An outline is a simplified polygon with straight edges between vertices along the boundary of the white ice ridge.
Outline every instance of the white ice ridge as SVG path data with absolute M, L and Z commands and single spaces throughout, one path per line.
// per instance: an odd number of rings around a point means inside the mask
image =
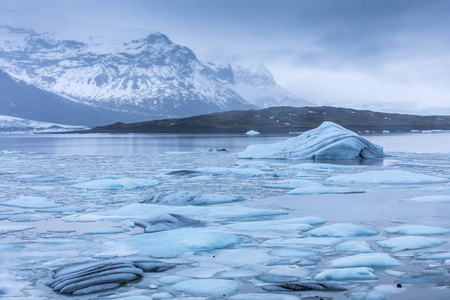
M 155 186 L 161 184 L 157 181 L 152 179 L 127 178 L 121 178 L 119 179 L 103 179 L 90 181 L 73 185 L 73 187 L 82 189 L 105 190 L 112 190 L 133 189 L 147 187 Z
M 391 234 L 412 235 L 439 235 L 446 234 L 450 233 L 450 229 L 446 228 L 430 226 L 420 225 L 401 225 L 403 226 L 394 227 L 390 227 L 385 229 L 386 232 Z
M 325 122 L 319 127 L 306 132 L 297 137 L 278 143 L 267 145 L 249 145 L 245 151 L 238 154 L 238 158 L 271 158 L 278 159 L 282 158 L 309 159 L 343 159 L 366 158 L 378 158 L 383 157 L 383 148 L 368 141 L 352 131 L 348 130 L 337 124 L 330 122 Z
M 380 278 L 374 274 L 374 270 L 370 268 L 366 267 L 359 267 L 357 268 L 331 269 L 327 269 L 323 270 L 319 273 L 314 276 L 313 279 L 321 281 L 328 280 L 338 281 L 347 280 L 376 280 Z
M 337 268 L 362 267 L 386 267 L 397 266 L 401 265 L 397 260 L 384 253 L 366 253 L 360 254 L 339 258 L 334 260 L 329 263 L 332 267 Z
M 256 135 L 260 135 L 260 132 L 253 130 L 249 130 L 251 131 L 247 131 L 246 134 L 247 135 L 253 136 Z
M 339 223 L 320 227 L 307 232 L 306 234 L 313 236 L 320 237 L 350 237 L 365 236 L 369 236 L 377 234 L 377 232 L 369 229 L 363 226 L 353 224 L 349 223 Z
M 243 239 L 238 236 L 203 228 L 184 228 L 147 234 L 142 234 L 106 242 L 88 249 L 85 252 L 94 256 L 105 256 L 110 257 L 136 255 L 142 255 L 161 258 L 173 258 L 187 252 L 200 252 L 211 251 L 216 249 L 225 248 L 241 243 Z
M 352 174 L 347 174 L 330 177 L 326 181 L 331 183 L 348 184 L 422 184 L 445 183 L 450 181 L 450 180 L 446 178 L 438 177 L 415 173 L 407 171 L 397 170 L 385 170 L 383 171 L 371 171 Z

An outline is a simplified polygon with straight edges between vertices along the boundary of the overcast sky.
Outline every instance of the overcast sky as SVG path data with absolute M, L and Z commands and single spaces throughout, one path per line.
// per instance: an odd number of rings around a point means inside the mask
M 427 0 L 413 1 L 391 0 L 166 0 L 52 0 L 0 0 L 0 23 L 57 33 L 67 38 L 79 38 L 103 32 L 114 33 L 116 28 L 124 28 L 163 32 L 174 42 L 190 47 L 200 58 L 212 54 L 263 63 L 271 70 L 279 84 L 297 96 L 321 104 L 349 102 L 375 102 L 408 105 L 419 103 L 425 106 L 450 106 L 450 0 Z

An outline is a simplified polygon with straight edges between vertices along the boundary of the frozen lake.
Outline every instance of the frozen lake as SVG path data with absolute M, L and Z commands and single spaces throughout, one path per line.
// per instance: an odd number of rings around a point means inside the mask
M 367 139 L 384 147 L 392 155 L 381 160 L 316 163 L 309 161 L 259 160 L 238 160 L 236 154 L 250 144 L 274 143 L 294 136 L 189 135 L 0 135 L 0 264 L 0 298 L 13 299 L 70 299 L 47 285 L 56 269 L 76 263 L 110 263 L 116 259 L 151 258 L 168 267 L 160 272 L 147 272 L 115 289 L 76 297 L 80 299 L 269 299 L 370 299 L 450 299 L 450 132 L 429 133 L 364 135 Z M 316 284 L 314 291 L 291 291 L 285 287 L 297 283 Z M 340 288 L 346 291 L 317 291 L 317 283 Z M 124 279 L 126 275 L 113 270 L 114 278 Z M 229 152 L 209 152 L 216 148 L 225 148 Z M 126 270 L 136 268 L 127 265 Z

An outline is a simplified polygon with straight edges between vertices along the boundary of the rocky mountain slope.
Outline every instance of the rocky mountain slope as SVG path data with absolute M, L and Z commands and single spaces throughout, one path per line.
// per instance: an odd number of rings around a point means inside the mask
M 61 132 L 78 130 L 89 129 L 81 126 L 74 126 L 43 122 L 41 122 L 19 118 L 12 117 L 8 116 L 0 115 L 0 132 L 5 133 L 33 133 L 56 132 Z
M 189 48 L 175 44 L 166 36 L 157 32 L 153 32 L 142 38 L 127 40 L 93 40 L 86 42 L 53 39 L 45 34 L 39 34 L 30 30 L 7 27 L 0 27 L 0 68 L 13 77 L 24 81 L 40 89 L 51 92 L 76 102 L 122 113 L 140 115 L 148 119 L 187 116 L 234 109 L 247 109 L 255 108 L 216 77 L 215 71 L 200 62 Z
M 120 123 L 94 128 L 87 132 L 120 133 L 244 133 L 251 129 L 264 133 L 279 133 L 300 132 L 316 128 L 325 121 L 331 121 L 353 131 L 375 131 L 380 132 L 385 130 L 398 131 L 450 129 L 450 116 L 420 116 L 401 114 L 382 113 L 364 110 L 359 110 L 331 107 L 305 107 L 301 108 L 289 107 L 275 107 L 259 110 L 235 111 L 211 114 L 179 119 L 168 119 L 128 124 Z

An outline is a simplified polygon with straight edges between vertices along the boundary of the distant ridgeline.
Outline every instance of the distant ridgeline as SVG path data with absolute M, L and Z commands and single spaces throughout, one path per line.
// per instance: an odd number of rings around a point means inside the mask
M 120 122 L 110 125 L 97 127 L 85 132 L 90 133 L 244 133 L 251 129 L 264 133 L 284 133 L 304 131 L 317 127 L 325 121 L 331 121 L 353 131 L 373 131 L 380 132 L 388 130 L 392 132 L 418 130 L 450 130 L 450 116 L 420 116 L 404 114 L 381 113 L 365 110 L 358 110 L 323 106 L 325 107 L 275 107 L 258 110 L 230 111 L 177 119 L 168 119 L 126 124 Z

